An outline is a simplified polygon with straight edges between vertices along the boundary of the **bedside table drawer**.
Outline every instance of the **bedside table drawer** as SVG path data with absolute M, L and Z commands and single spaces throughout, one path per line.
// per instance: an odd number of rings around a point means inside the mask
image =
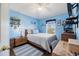
M 15 46 L 21 45 L 25 43 L 27 43 L 27 41 L 25 37 L 22 37 L 15 39 Z
M 74 39 L 75 39 L 75 34 L 74 33 L 70 33 L 64 32 L 63 34 L 62 32 L 61 39 L 61 40 L 68 41 L 68 39 L 71 39 L 69 38 Z
M 13 47 L 21 45 L 27 43 L 27 38 L 25 37 L 17 37 L 19 38 L 14 38 L 10 40 L 10 46 Z

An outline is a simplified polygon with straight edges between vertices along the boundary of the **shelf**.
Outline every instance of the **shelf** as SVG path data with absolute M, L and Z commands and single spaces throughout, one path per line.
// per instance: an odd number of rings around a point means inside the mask
M 68 20 L 74 20 L 78 18 L 78 16 L 74 17 L 72 17 L 65 19 Z
M 65 23 L 68 24 L 78 24 L 78 22 L 76 21 L 66 20 Z

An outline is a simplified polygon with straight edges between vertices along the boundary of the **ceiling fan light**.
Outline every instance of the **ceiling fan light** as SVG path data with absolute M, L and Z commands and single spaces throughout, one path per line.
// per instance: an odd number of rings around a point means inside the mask
M 41 11 L 42 9 L 42 7 L 38 7 L 38 10 Z

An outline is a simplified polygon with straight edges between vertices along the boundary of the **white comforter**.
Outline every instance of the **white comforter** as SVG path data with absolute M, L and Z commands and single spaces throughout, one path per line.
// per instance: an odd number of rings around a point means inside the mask
M 37 34 L 29 34 L 27 35 L 28 39 L 28 40 L 41 46 L 42 47 L 44 48 L 42 49 L 48 50 L 46 51 L 51 52 L 50 45 L 52 41 L 56 39 L 56 38 L 55 34 L 51 34 L 43 33 L 39 33 Z

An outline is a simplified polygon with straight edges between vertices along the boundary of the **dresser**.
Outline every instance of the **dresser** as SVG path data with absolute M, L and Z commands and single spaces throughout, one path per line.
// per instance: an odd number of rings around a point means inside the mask
M 61 34 L 61 40 L 66 41 L 68 41 L 68 39 L 75 39 L 76 37 L 76 35 L 74 33 L 64 32 Z
M 27 37 L 19 36 L 21 37 L 12 38 L 10 41 L 10 46 L 13 47 L 14 47 L 27 43 Z

